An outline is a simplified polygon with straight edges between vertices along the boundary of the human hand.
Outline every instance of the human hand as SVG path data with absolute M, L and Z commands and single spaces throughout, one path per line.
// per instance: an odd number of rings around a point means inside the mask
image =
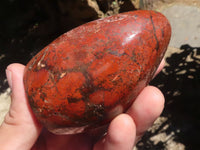
M 133 146 L 148 128 L 152 125 L 155 120 L 161 113 L 163 109 L 164 105 L 164 98 L 161 92 L 156 88 L 152 86 L 147 86 L 140 94 L 129 109 L 126 114 L 122 114 L 113 119 L 108 128 L 107 134 L 97 141 L 94 135 L 89 135 L 85 133 L 74 135 L 55 135 L 51 133 L 44 129 L 42 131 L 42 126 L 36 119 L 32 112 L 25 96 L 24 88 L 23 83 L 23 74 L 25 66 L 18 64 L 12 64 L 7 67 L 6 71 L 8 82 L 12 90 L 11 101 L 11 105 L 9 111 L 5 117 L 4 121 L 0 127 L 0 144 L 2 150 L 30 150 L 28 149 L 37 150 L 64 150 L 62 149 L 71 150 L 87 150 L 91 149 L 98 150 L 132 150 Z M 158 73 L 161 69 L 163 65 L 162 62 L 157 72 Z

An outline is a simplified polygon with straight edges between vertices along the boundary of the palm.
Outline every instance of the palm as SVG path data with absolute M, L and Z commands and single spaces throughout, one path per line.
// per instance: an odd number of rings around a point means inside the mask
M 85 134 L 69 135 L 55 135 L 51 133 L 44 129 L 42 132 L 42 134 L 40 136 L 32 149 L 33 150 L 45 150 L 43 149 L 52 150 L 59 150 L 63 149 L 72 150 L 79 150 L 79 149 L 83 150 L 87 150 L 92 149 L 93 143 L 92 138 Z

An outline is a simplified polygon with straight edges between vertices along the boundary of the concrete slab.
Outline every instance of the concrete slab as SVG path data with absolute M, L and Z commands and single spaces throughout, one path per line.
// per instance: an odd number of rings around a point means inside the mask
M 181 48 L 179 47 L 184 44 L 188 44 L 192 46 L 193 47 L 199 47 L 200 45 L 200 8 L 198 7 L 193 6 L 189 6 L 182 4 L 176 4 L 162 10 L 162 12 L 169 20 L 171 24 L 172 28 L 172 36 L 170 44 L 171 47 Z
M 10 91 L 11 93 L 10 88 L 8 88 L 5 92 L 0 94 L 0 126 L 4 119 L 4 117 L 8 111 L 8 110 L 10 106 L 11 101 L 10 96 Z

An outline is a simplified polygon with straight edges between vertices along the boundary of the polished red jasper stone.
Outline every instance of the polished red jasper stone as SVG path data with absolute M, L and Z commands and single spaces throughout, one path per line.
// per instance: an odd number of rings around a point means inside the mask
M 124 13 L 93 21 L 78 27 L 62 35 L 37 54 L 27 65 L 25 70 L 24 79 L 25 91 L 31 107 L 38 120 L 52 132 L 60 134 L 79 133 L 106 124 L 117 115 L 126 111 L 143 88 L 149 83 L 167 48 L 171 34 L 171 29 L 168 20 L 160 13 L 152 11 L 141 10 Z

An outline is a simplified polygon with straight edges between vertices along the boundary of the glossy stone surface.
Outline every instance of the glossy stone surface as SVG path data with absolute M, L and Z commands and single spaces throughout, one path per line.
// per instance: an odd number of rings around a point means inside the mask
M 170 24 L 164 16 L 158 12 L 141 10 L 124 13 L 87 23 L 72 30 L 62 35 L 37 54 L 27 65 L 25 70 L 24 79 L 25 91 L 31 107 L 38 120 L 47 128 L 51 131 L 58 134 L 66 134 L 77 133 L 101 126 L 107 123 L 117 115 L 127 110 L 142 89 L 148 84 L 156 70 L 162 58 L 170 40 L 171 32 Z

